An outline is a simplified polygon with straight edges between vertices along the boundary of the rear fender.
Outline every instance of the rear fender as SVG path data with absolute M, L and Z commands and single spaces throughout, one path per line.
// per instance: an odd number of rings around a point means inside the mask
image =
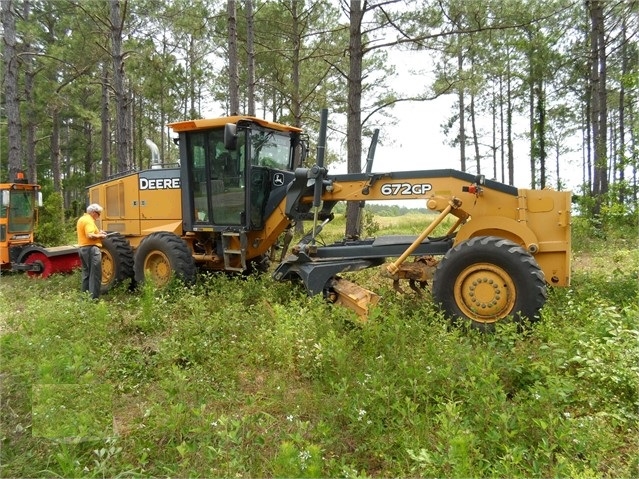
M 496 236 L 510 240 L 521 245 L 531 253 L 535 253 L 538 249 L 538 239 L 534 232 L 523 223 L 510 218 L 499 216 L 484 216 L 486 217 L 473 218 L 461 227 L 455 238 L 454 244 L 456 245 L 473 237 L 480 236 Z

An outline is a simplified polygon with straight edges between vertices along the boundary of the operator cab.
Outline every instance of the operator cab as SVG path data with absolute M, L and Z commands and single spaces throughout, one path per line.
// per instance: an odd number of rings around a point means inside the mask
M 33 236 L 37 215 L 37 208 L 42 206 L 42 193 L 38 185 L 29 184 L 22 172 L 18 172 L 17 176 L 13 183 L 0 184 L 0 266 L 10 264 L 21 248 L 25 245 L 33 242 Z
M 300 129 L 249 117 L 227 117 L 213 120 L 199 120 L 176 123 L 170 125 L 179 135 L 181 165 L 183 218 L 186 231 L 258 230 L 264 228 L 264 222 L 285 196 L 288 183 L 292 181 L 294 168 L 300 165 L 307 151 L 306 142 L 302 140 Z

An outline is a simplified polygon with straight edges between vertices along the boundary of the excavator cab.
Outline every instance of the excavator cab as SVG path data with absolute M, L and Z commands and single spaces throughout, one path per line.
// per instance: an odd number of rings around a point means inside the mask
M 242 117 L 233 122 L 211 124 L 208 128 L 198 128 L 191 124 L 188 128 L 178 124 L 172 125 L 179 136 L 182 176 L 189 184 L 182 184 L 182 202 L 185 231 L 254 231 L 263 229 L 265 222 L 286 194 L 286 186 L 294 177 L 293 168 L 302 162 L 307 149 L 298 129 L 247 117 Z

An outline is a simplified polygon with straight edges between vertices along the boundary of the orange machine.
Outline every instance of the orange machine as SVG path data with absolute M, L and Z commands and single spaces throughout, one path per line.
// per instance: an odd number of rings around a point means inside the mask
M 76 247 L 65 246 L 46 248 L 34 242 L 34 231 L 37 220 L 38 207 L 42 205 L 42 195 L 39 185 L 29 183 L 23 172 L 18 172 L 12 183 L 0 184 L 0 270 L 26 271 L 31 276 L 36 276 L 45 278 L 54 273 L 69 272 L 81 265 Z
M 547 285 L 565 286 L 570 283 L 570 192 L 522 189 L 450 169 L 437 170 L 330 175 L 323 165 L 327 112 L 323 110 L 316 164 L 311 168 L 300 168 L 308 152 L 307 142 L 300 129 L 245 116 L 177 122 L 170 125 L 179 138 L 180 167 L 158 168 L 124 174 L 89 188 L 89 200 L 105 205 L 102 228 L 119 233 L 106 239 L 103 254 L 105 288 L 132 276 L 137 282 L 149 278 L 161 285 L 176 277 L 192 283 L 198 269 L 234 271 L 267 270 L 269 250 L 297 222 L 313 220 L 312 229 L 272 272 L 277 280 L 300 278 L 310 294 L 324 294 L 328 299 L 346 305 L 363 317 L 379 296 L 345 279 L 344 273 L 379 266 L 383 276 L 390 278 L 399 291 L 399 282 L 406 279 L 415 291 L 431 284 L 433 296 L 451 318 L 462 318 L 483 329 L 506 317 L 534 319 L 545 301 Z M 368 239 L 348 238 L 331 245 L 319 247 L 314 238 L 324 224 L 333 218 L 332 209 L 339 201 L 391 200 L 422 199 L 438 216 L 417 236 L 384 236 Z M 431 233 L 449 216 L 455 220 L 446 234 L 435 238 Z

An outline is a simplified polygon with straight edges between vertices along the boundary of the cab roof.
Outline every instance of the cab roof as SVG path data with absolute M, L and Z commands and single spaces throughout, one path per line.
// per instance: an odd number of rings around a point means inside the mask
M 278 123 L 272 122 L 255 117 L 242 115 L 231 116 L 207 119 L 190 120 L 170 123 L 167 125 L 172 128 L 175 133 L 190 131 L 195 131 L 223 126 L 228 123 L 237 123 L 240 121 L 246 121 L 253 122 L 263 127 L 286 132 L 302 132 L 301 128 L 285 125 Z

